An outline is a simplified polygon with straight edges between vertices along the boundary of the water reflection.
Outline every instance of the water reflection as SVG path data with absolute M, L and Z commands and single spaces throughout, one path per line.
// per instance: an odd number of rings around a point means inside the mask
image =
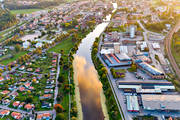
M 78 82 L 79 83 L 80 95 L 83 112 L 83 116 L 84 120 L 103 120 L 104 118 L 104 116 L 102 112 L 101 105 L 100 93 L 102 89 L 102 85 L 100 81 L 98 80 L 98 76 L 96 71 L 93 65 L 88 64 L 85 58 L 84 57 L 76 56 L 75 55 L 74 64 L 74 68 L 75 66 L 77 71 L 75 71 L 77 76 Z
M 75 79 L 78 80 L 79 86 L 80 95 L 81 103 L 83 114 L 83 119 L 86 120 L 104 120 L 104 116 L 102 111 L 101 102 L 101 98 L 100 94 L 102 90 L 102 85 L 98 78 L 98 75 L 96 70 L 95 69 L 91 59 L 91 48 L 96 37 L 99 37 L 100 35 L 108 25 L 111 17 L 111 15 L 108 15 L 104 21 L 104 22 L 96 26 L 96 27 L 93 32 L 89 33 L 82 41 L 76 54 L 73 63 Z

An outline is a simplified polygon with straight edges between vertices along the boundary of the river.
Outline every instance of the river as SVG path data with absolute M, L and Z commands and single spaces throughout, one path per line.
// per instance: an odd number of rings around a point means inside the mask
M 96 70 L 91 59 L 91 48 L 95 40 L 95 38 L 100 36 L 100 35 L 105 29 L 108 26 L 109 22 L 106 22 L 109 21 L 111 17 L 111 15 L 109 15 L 106 17 L 106 21 L 96 26 L 96 28 L 83 39 L 76 54 L 75 53 L 75 58 L 73 62 L 74 74 L 74 79 L 79 83 L 75 83 L 76 85 L 78 84 L 78 89 L 80 93 L 80 100 L 81 104 L 82 114 L 84 120 L 103 120 L 105 119 L 104 110 L 102 109 L 102 105 L 106 103 L 105 102 L 104 100 L 103 102 L 100 94 L 102 93 L 103 95 L 102 89 L 102 85 L 98 78 L 98 75 Z M 117 8 L 117 4 L 113 4 L 114 8 Z

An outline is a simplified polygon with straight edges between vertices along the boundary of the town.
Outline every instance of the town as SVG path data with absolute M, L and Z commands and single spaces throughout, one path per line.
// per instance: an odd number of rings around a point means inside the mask
M 174 10 L 173 13 L 170 13 L 170 8 L 166 6 L 160 6 L 156 7 L 152 6 L 152 1 L 139 1 L 119 1 L 119 5 L 115 13 L 113 14 L 111 22 L 102 35 L 100 44 L 98 50 L 98 54 L 101 60 L 104 64 L 108 70 L 108 75 L 114 89 L 115 93 L 117 96 L 117 100 L 120 104 L 125 120 L 130 120 L 133 118 L 140 118 L 140 116 L 145 116 L 144 119 L 163 119 L 161 120 L 180 118 L 180 110 L 178 106 L 180 105 L 180 96 L 177 90 L 179 90 L 179 86 L 173 85 L 172 81 L 172 77 L 174 73 L 170 65 L 169 60 L 165 57 L 164 46 L 164 40 L 171 28 L 175 23 L 175 21 L 170 21 L 170 17 L 163 17 L 167 14 L 174 14 L 174 18 L 179 12 L 179 10 Z
M 16 4 L 19 4 L 18 9 L 29 6 L 27 14 L 25 9 L 23 14 L 17 11 L 13 13 L 11 9 L 17 9 L 11 6 L 12 3 L 0 0 L 2 13 L 0 17 L 7 14 L 11 17 L 12 21 L 7 24 L 0 26 L 0 119 L 5 120 L 78 120 L 86 119 L 89 120 L 109 120 L 175 120 L 180 119 L 180 88 L 178 49 L 180 35 L 178 31 L 180 27 L 180 1 L 162 0 L 128 0 L 106 1 L 76 1 L 61 3 L 56 6 L 53 2 L 52 6 L 46 9 L 34 9 L 30 12 L 32 6 L 38 6 L 42 1 L 18 0 Z M 176 42 L 169 43 L 172 39 Z M 168 46 L 172 49 L 170 52 Z M 97 81 L 91 80 L 96 78 Z M 48 5 L 52 4 L 48 1 Z

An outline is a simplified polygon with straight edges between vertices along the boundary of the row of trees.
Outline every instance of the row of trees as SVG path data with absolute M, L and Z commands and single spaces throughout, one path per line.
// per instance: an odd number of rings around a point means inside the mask
M 92 55 L 92 59 L 96 69 L 98 72 L 98 74 L 100 78 L 100 80 L 103 85 L 103 89 L 106 99 L 107 97 L 106 101 L 106 105 L 107 107 L 110 120 L 117 120 L 121 119 L 121 116 L 119 112 L 118 107 L 117 105 L 111 89 L 107 76 L 107 71 L 103 64 L 102 64 L 100 60 L 97 56 L 98 44 L 100 40 L 101 39 L 97 38 L 96 39 L 93 45 L 91 55 Z

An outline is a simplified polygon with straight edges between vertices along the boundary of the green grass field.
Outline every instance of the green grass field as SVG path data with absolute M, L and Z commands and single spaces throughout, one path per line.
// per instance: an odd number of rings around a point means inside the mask
M 17 53 L 11 58 L 7 59 L 0 62 L 0 64 L 6 65 L 16 60 L 20 57 L 28 53 L 26 52 L 28 51 L 22 51 Z
M 48 52 L 54 52 L 58 53 L 62 50 L 64 50 L 64 53 L 67 54 L 68 54 L 70 49 L 73 47 L 73 43 L 71 39 L 73 38 L 69 37 L 68 39 L 64 40 L 55 46 L 49 49 Z
M 30 13 L 42 10 L 43 9 L 23 9 L 19 10 L 11 10 L 10 12 L 13 14 L 30 14 Z

